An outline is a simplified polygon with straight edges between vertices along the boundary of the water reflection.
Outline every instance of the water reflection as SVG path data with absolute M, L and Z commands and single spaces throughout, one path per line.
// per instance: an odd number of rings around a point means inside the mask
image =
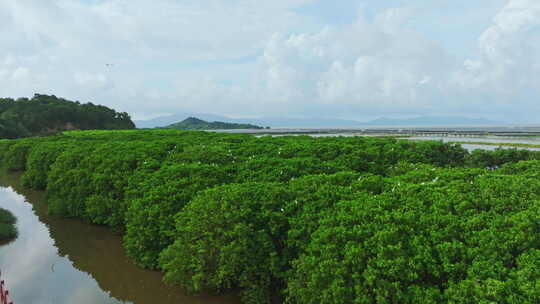
M 198 304 L 239 303 L 235 296 L 224 297 L 203 296 L 195 297 L 187 296 L 175 289 L 162 284 L 160 272 L 142 270 L 134 265 L 126 258 L 119 236 L 113 235 L 107 228 L 85 224 L 77 220 L 64 219 L 48 216 L 46 210 L 46 205 L 43 193 L 25 190 L 20 187 L 17 175 L 11 174 L 0 177 L 0 206 L 13 212 L 18 219 L 19 236 L 17 240 L 0 248 L 0 267 L 12 294 L 14 302 L 18 304 L 43 304 L 48 303 L 61 304 L 132 303 L 136 304 L 173 303 Z

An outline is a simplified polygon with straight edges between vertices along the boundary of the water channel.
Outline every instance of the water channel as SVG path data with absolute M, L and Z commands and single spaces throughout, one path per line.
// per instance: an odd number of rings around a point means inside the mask
M 404 137 L 405 140 L 420 141 L 426 140 L 433 141 L 440 141 L 452 143 L 453 142 L 461 142 L 460 145 L 469 151 L 477 150 L 495 150 L 499 148 L 506 149 L 515 149 L 535 151 L 540 151 L 540 148 L 532 147 L 516 147 L 505 145 L 504 144 L 524 144 L 540 145 L 540 138 L 530 138 L 526 139 L 515 137 L 489 137 L 485 136 L 481 137 L 452 137 L 430 136 L 422 136 L 420 137 Z M 309 136 L 316 137 L 347 137 L 364 136 L 350 133 L 329 133 L 327 134 L 309 134 Z M 498 143 L 503 144 L 501 146 L 495 145 L 491 145 Z M 482 142 L 487 144 L 478 144 Z
M 428 137 L 410 137 L 406 139 L 411 140 L 433 140 L 447 142 L 462 142 L 461 146 L 467 150 L 472 151 L 477 149 L 484 150 L 494 150 L 499 148 L 506 149 L 517 149 L 535 151 L 540 151 L 540 148 L 530 147 L 520 147 L 489 145 L 483 145 L 477 143 L 484 142 L 487 144 L 492 144 L 496 143 L 505 144 L 529 144 L 540 145 L 540 138 L 530 138 L 526 139 L 513 137 L 465 137 L 444 137 L 430 136 Z M 466 142 L 471 142 L 471 144 L 467 144 Z
M 75 219 L 65 219 L 48 216 L 44 192 L 30 191 L 22 188 L 19 183 L 19 174 L 5 174 L 0 177 L 0 207 L 10 210 L 18 219 L 17 227 L 20 235 L 15 241 L 0 247 L 0 269 L 15 304 L 111 304 L 122 303 L 145 304 L 234 304 L 240 301 L 234 296 L 187 296 L 176 288 L 170 287 L 162 283 L 162 276 L 159 272 L 143 270 L 134 265 L 126 256 L 121 244 L 121 237 L 113 234 L 106 228 L 87 224 Z

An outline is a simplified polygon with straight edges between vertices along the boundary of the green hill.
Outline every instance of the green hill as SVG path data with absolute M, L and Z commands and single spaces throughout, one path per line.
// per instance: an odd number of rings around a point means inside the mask
M 258 126 L 250 124 L 244 124 L 221 122 L 208 122 L 194 117 L 190 117 L 182 121 L 165 127 L 163 127 L 167 129 L 190 130 L 214 130 L 237 129 L 263 129 L 263 127 Z
M 56 134 L 63 131 L 72 130 L 113 129 L 134 129 L 135 127 L 130 117 L 127 113 L 120 113 L 107 107 L 90 103 L 82 104 L 78 102 L 71 101 L 53 96 L 35 94 L 32 99 L 24 98 L 15 99 L 7 98 L 0 98 L 0 138 L 6 138 L 11 139 L 15 138 Z

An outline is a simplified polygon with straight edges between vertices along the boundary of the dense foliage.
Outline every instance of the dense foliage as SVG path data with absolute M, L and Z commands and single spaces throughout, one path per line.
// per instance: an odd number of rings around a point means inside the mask
M 392 138 L 365 138 L 257 137 L 242 135 L 166 130 L 140 131 L 91 131 L 69 132 L 53 137 L 0 141 L 0 159 L 9 170 L 24 170 L 23 182 L 27 187 L 47 190 L 50 212 L 108 226 L 122 234 L 128 255 L 143 267 L 165 271 L 165 280 L 191 292 L 227 292 L 240 290 L 244 303 L 539 303 L 540 296 L 540 152 L 505 150 L 467 152 L 458 145 L 439 142 L 414 142 Z
M 0 98 L 0 138 L 6 138 L 11 139 L 32 136 L 56 134 L 56 133 L 67 130 L 116 129 L 134 129 L 134 125 L 127 113 L 120 113 L 106 107 L 89 103 L 83 104 L 52 96 L 37 94 L 32 99 L 24 98 L 15 99 L 5 98 Z
M 3 242 L 11 240 L 17 237 L 17 230 L 15 225 L 16 221 L 15 217 L 12 213 L 7 210 L 0 208 L 0 242 Z
M 224 122 L 217 122 L 219 121 L 211 122 L 205 121 L 194 117 L 190 117 L 180 122 L 176 123 L 163 127 L 167 129 L 188 130 L 217 130 L 240 129 L 263 129 L 263 127 L 258 126 L 250 124 L 244 124 Z

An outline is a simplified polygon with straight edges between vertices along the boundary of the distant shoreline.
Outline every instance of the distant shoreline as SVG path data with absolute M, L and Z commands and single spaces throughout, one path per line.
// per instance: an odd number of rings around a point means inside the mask
M 460 137 L 490 136 L 501 137 L 540 137 L 540 127 L 446 127 L 391 127 L 387 128 L 381 127 L 375 128 L 279 128 L 255 130 L 251 129 L 219 130 L 209 130 L 207 131 L 231 133 L 267 135 L 285 135 L 289 134 L 294 135 L 334 134 L 339 135 L 356 135 L 360 136 L 364 135 L 403 136 L 427 136 Z

